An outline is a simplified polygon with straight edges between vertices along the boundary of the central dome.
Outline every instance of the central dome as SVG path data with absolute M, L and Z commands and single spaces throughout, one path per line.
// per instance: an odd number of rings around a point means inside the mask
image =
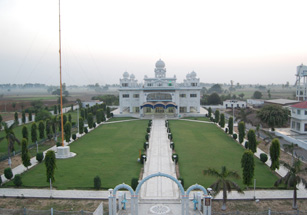
M 156 68 L 165 68 L 165 64 L 160 58 L 156 63 L 156 65 L 155 63 Z

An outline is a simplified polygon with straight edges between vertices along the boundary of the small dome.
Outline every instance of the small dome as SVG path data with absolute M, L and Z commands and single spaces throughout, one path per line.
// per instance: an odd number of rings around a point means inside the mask
M 187 79 L 190 79 L 190 74 L 189 72 L 186 76 Z
M 134 79 L 135 77 L 134 73 L 133 75 L 132 73 L 130 76 L 131 79 Z
M 196 74 L 197 75 L 193 70 L 190 74 L 191 79 L 192 78 L 196 78 Z
M 165 64 L 160 58 L 156 63 L 156 65 L 155 63 L 156 68 L 165 68 Z
M 129 77 L 129 73 L 128 72 L 124 72 L 123 75 L 124 78 L 128 78 Z

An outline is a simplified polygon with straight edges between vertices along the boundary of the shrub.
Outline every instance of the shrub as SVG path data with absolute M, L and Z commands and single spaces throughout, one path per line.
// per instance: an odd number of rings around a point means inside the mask
M 76 140 L 77 137 L 76 134 L 73 134 L 72 137 L 73 140 Z
M 56 145 L 58 147 L 62 145 L 60 142 L 57 142 Z
M 173 135 L 170 133 L 168 136 L 169 140 L 172 140 L 173 139 Z
M 147 159 L 146 155 L 145 154 L 141 154 L 141 158 L 140 159 L 142 164 L 144 164 Z
M 7 178 L 9 180 L 13 177 L 13 173 L 11 169 L 12 168 L 7 168 L 4 170 L 4 174 L 5 178 Z
M 233 134 L 233 139 L 236 140 L 237 138 L 237 134 Z
M 170 147 L 173 151 L 175 147 L 174 142 L 172 142 L 170 143 Z
M 246 141 L 244 147 L 247 149 L 249 149 L 249 143 L 250 142 Z
M 261 153 L 260 155 L 260 159 L 264 164 L 268 159 L 268 158 L 267 154 L 263 153 Z
M 147 150 L 148 146 L 149 148 L 149 143 L 148 142 L 144 142 L 143 146 L 144 150 Z
M 176 164 L 179 160 L 179 158 L 178 154 L 172 154 L 172 159 Z
M 167 130 L 168 133 L 171 133 L 171 129 L 169 127 Z
M 44 157 L 44 156 L 43 152 L 40 152 L 36 154 L 36 160 L 40 163 L 43 161 Z
M 131 186 L 133 190 L 136 190 L 138 183 L 138 179 L 136 178 L 132 178 L 131 181 Z
M 101 188 L 101 180 L 99 176 L 96 176 L 94 179 L 94 187 L 97 191 L 98 190 Z
M 2 184 L 2 177 L 0 175 L 0 188 Z
M 150 133 L 151 130 L 149 126 L 147 129 L 147 133 Z
M 228 128 L 225 128 L 225 133 L 228 133 Z
M 22 184 L 21 175 L 20 174 L 16 174 L 13 180 L 13 182 L 16 187 L 20 187 Z
M 149 120 L 148 125 L 148 127 L 151 127 L 152 124 Z
M 147 133 L 145 136 L 146 141 L 150 140 L 149 139 L 149 135 Z
M 181 177 L 179 177 L 179 181 L 180 180 L 183 187 L 184 187 L 184 179 Z
M 94 121 L 93 126 L 95 129 L 96 127 L 96 123 Z
M 88 131 L 88 128 L 86 128 L 88 127 L 84 128 L 84 131 L 87 135 Z

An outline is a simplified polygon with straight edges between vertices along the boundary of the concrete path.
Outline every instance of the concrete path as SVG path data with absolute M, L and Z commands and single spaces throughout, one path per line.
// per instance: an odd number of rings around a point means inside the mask
M 170 143 L 165 125 L 165 119 L 154 119 L 152 122 L 152 126 L 151 133 L 149 141 L 149 148 L 147 151 L 147 160 L 144 166 L 144 171 L 143 178 L 155 173 L 161 172 L 162 173 L 168 174 L 176 178 L 175 165 L 171 158 L 172 152 L 170 147 Z M 167 178 L 163 177 L 156 177 L 151 179 L 150 179 L 142 186 L 140 195 L 142 199 L 178 199 L 179 195 L 178 186 L 174 182 Z

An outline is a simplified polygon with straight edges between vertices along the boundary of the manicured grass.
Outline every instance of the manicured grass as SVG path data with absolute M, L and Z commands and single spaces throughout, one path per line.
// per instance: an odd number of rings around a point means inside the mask
M 195 120 L 204 121 L 208 121 L 209 123 L 210 119 L 206 117 L 183 117 L 185 118 L 181 118 L 184 119 Z
M 226 166 L 228 170 L 235 170 L 241 175 L 241 179 L 236 181 L 243 189 L 245 186 L 242 182 L 241 158 L 243 154 L 244 150 L 240 145 L 222 131 L 214 124 L 198 123 L 189 121 L 177 120 L 172 120 L 170 123 L 174 139 L 176 153 L 179 155 L 179 165 L 181 178 L 183 177 L 186 188 L 196 183 L 203 185 L 205 187 L 209 187 L 212 183 L 216 181 L 216 177 L 206 176 L 202 174 L 203 169 L 214 168 L 220 171 L 222 166 Z M 268 167 L 255 157 L 255 177 L 257 181 L 257 188 L 272 188 L 274 183 L 278 178 L 270 171 Z
M 130 117 L 114 117 L 110 119 L 109 118 L 108 122 L 120 121 L 127 120 L 137 119 L 138 118 Z
M 71 189 L 75 188 L 84 189 L 93 189 L 93 180 L 96 175 L 100 176 L 102 183 L 102 187 L 106 189 L 113 188 L 117 185 L 123 183 L 130 184 L 133 177 L 138 178 L 142 165 L 137 160 L 139 153 L 139 149 L 142 148 L 146 131 L 145 129 L 149 120 L 138 120 L 136 121 L 124 122 L 102 125 L 92 131 L 88 134 L 79 139 L 70 145 L 71 152 L 77 153 L 77 157 L 63 160 L 56 160 L 57 168 L 55 172 L 56 182 L 52 185 L 58 189 Z M 49 183 L 46 182 L 45 166 L 43 162 L 26 173 L 22 175 L 22 179 L 24 187 L 48 187 Z M 12 185 L 11 181 L 8 185 Z

